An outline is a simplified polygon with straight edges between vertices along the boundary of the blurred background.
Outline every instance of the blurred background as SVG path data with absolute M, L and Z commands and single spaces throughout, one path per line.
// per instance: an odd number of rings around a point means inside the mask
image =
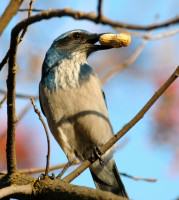
M 143 106 L 153 94 L 175 69 L 179 62 L 179 33 L 179 25 L 173 25 L 164 28 L 149 32 L 141 31 L 127 31 L 131 32 L 133 39 L 131 45 L 126 48 L 116 49 L 95 53 L 88 60 L 89 64 L 93 66 L 101 79 L 106 96 L 110 118 L 113 127 L 116 132 L 124 126 Z M 156 178 L 158 182 L 152 183 L 137 181 L 122 177 L 130 197 L 134 200 L 149 200 L 153 199 L 158 200 L 176 200 L 179 196 L 179 110 L 178 106 L 179 98 L 179 80 L 177 80 L 157 102 L 138 124 L 130 130 L 119 142 L 115 153 L 115 157 L 119 170 L 134 176 Z M 17 92 L 21 94 L 38 95 L 38 85 L 40 80 L 42 63 L 46 52 L 54 39 L 64 32 L 73 29 L 84 29 L 93 32 L 110 32 L 114 33 L 127 30 L 118 29 L 114 29 L 110 26 L 97 24 L 83 20 L 74 20 L 68 17 L 45 20 L 34 24 L 28 27 L 28 30 L 18 48 L 17 59 L 18 70 L 17 73 Z M 17 126 L 16 136 L 18 167 L 22 168 L 45 167 L 45 163 L 47 147 L 44 130 L 28 99 L 17 99 L 17 113 L 21 116 Z M 133 24 L 145 25 L 162 22 L 175 17 L 179 14 L 179 1 L 173 0 L 144 1 L 140 0 L 127 1 L 103 0 L 103 15 L 113 20 Z M 33 3 L 33 7 L 42 9 L 57 8 L 62 9 L 67 7 L 85 12 L 96 12 L 97 4 L 96 0 L 87 1 L 79 0 L 55 0 L 51 1 L 47 0 L 37 0 Z M 0 38 L 0 59 L 2 59 L 9 47 L 11 30 L 18 22 L 27 17 L 27 12 L 18 12 L 8 25 L 4 31 Z M 5 154 L 6 132 L 6 103 L 2 103 L 0 110 L 0 171 L 6 168 Z M 65 163 L 67 159 L 52 136 L 50 135 L 52 147 L 50 165 Z M 94 187 L 89 171 L 87 170 L 72 182 L 76 184 L 90 187 Z M 0 73 L 0 89 L 6 91 L 7 64 Z M 0 16 L 10 1 L 0 0 Z M 28 0 L 22 4 L 21 8 L 28 8 Z M 144 40 L 142 36 L 146 34 L 152 38 L 149 40 Z M 164 34 L 177 31 L 168 37 L 164 37 Z M 157 35 L 163 35 L 160 39 L 153 38 Z M 0 97 L 1 101 L 4 96 L 1 90 Z M 38 99 L 36 104 L 40 110 Z

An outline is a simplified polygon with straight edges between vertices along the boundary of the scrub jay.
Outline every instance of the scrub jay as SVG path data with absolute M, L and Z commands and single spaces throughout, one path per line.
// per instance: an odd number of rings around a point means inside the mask
M 108 114 L 103 92 L 102 91 L 99 79 L 91 67 L 87 62 L 87 57 L 95 51 L 113 48 L 108 46 L 96 44 L 95 43 L 99 41 L 100 34 L 95 34 L 82 30 L 72 30 L 61 35 L 53 42 L 46 54 L 42 68 L 42 76 L 39 87 L 40 100 L 41 108 L 48 121 L 48 124 L 53 135 L 65 153 L 70 163 L 78 163 L 87 159 L 90 159 L 96 155 L 95 149 L 98 148 L 104 144 L 114 135 L 108 118 Z M 121 180 L 115 163 L 112 157 L 112 150 L 109 150 L 103 157 L 103 165 L 98 161 L 91 165 L 90 169 L 94 182 L 97 188 L 127 197 L 127 193 Z

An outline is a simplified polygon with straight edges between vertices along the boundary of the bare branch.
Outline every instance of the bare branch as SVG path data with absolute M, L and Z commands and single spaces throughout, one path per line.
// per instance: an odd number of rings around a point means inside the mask
M 26 174 L 31 174 L 40 173 L 45 171 L 45 168 L 32 168 L 30 169 L 22 169 L 17 172 L 21 173 Z M 59 169 L 65 168 L 63 167 L 67 164 L 66 163 L 64 164 L 60 164 L 50 167 L 49 168 L 49 172 L 52 171 Z
M 9 56 L 9 50 L 8 50 L 1 63 L 0 64 L 0 72 L 1 70 L 6 63 L 7 63 Z M 19 44 L 22 40 L 24 36 L 27 31 L 27 26 L 25 26 L 19 38 L 18 42 Z M 32 9 L 32 3 L 36 0 L 31 0 L 29 4 L 28 13 L 28 19 L 31 15 Z M 19 1 L 21 0 L 16 0 Z M 15 2 L 17 1 L 12 1 Z
M 31 104 L 29 102 L 20 112 L 17 117 L 17 119 L 16 124 L 20 123 L 19 122 L 25 115 L 29 110 L 31 108 Z M 7 130 L 3 131 L 0 135 L 0 137 L 1 139 L 6 136 Z
M 24 0 L 11 0 L 9 4 L 4 12 L 0 18 L 0 35 L 1 35 L 3 31 L 6 27 L 12 18 L 16 13 L 17 11 L 18 13 L 19 8 L 21 5 L 23 1 Z
M 32 11 L 30 12 L 41 12 L 45 10 L 43 9 L 38 9 L 34 8 L 30 10 Z M 29 9 L 25 8 L 24 9 L 20 9 L 17 11 L 22 12 L 28 12 Z
M 157 179 L 153 178 L 146 178 L 140 177 L 129 175 L 130 174 L 120 172 L 120 175 L 131 179 L 135 181 L 139 181 L 152 182 L 152 183 L 157 181 Z
M 132 55 L 121 64 L 119 64 L 114 67 L 105 74 L 101 79 L 101 81 L 103 84 L 113 76 L 120 71 L 130 65 L 134 63 L 141 54 L 144 48 L 145 48 L 146 43 L 144 40 L 141 45 L 136 48 Z
M 2 189 L 0 189 L 0 199 L 7 197 L 10 197 L 11 195 L 20 194 L 31 195 L 32 193 L 32 185 L 30 184 L 26 185 L 13 185 L 6 187 Z
M 25 26 L 19 38 L 18 44 L 19 43 L 22 41 L 22 40 L 24 36 L 27 31 L 27 27 L 29 26 Z M 31 15 L 32 9 L 32 5 L 35 0 L 30 0 L 29 4 L 28 13 L 28 19 Z
M 52 180 L 47 177 L 43 180 L 39 181 L 29 176 L 22 174 L 15 173 L 10 178 L 10 180 L 7 176 L 3 175 L 0 176 L 0 187 L 4 186 L 7 188 L 1 189 L 0 190 L 0 197 L 11 197 L 16 199 L 20 199 L 24 198 L 27 199 L 31 199 L 33 196 L 33 199 L 54 200 L 58 199 L 63 200 L 71 199 L 86 200 L 86 199 L 91 200 L 97 200 L 101 199 L 106 200 L 127 200 L 126 198 L 118 196 L 110 192 L 103 191 L 98 189 L 93 189 L 81 186 L 77 186 L 70 184 L 64 182 L 59 179 L 56 179 Z M 10 184 L 12 184 L 12 186 L 6 187 L 6 186 Z M 10 182 L 11 179 L 12 183 Z
M 175 29 L 173 30 L 169 30 L 161 33 L 155 34 L 150 33 L 152 32 L 148 32 L 144 34 L 143 33 L 135 32 L 133 31 L 129 33 L 131 34 L 133 34 L 131 35 L 136 36 L 145 40 L 151 41 L 152 40 L 159 40 L 164 39 L 168 37 L 170 37 L 179 33 L 179 29 Z
M 99 21 L 101 19 L 102 15 L 102 8 L 103 0 L 98 0 L 97 11 L 98 16 L 97 14 L 97 20 Z
M 16 98 L 25 99 L 30 99 L 32 96 L 34 100 L 36 100 L 40 97 L 37 96 L 34 96 L 26 94 L 16 93 Z M 5 90 L 1 89 L 0 88 L 0 93 L 3 94 L 7 94 L 7 92 Z
M 147 25 L 129 24 L 117 21 L 112 20 L 104 16 L 101 17 L 100 20 L 97 20 L 98 14 L 92 13 L 88 13 L 76 11 L 68 8 L 60 10 L 50 10 L 36 9 L 32 9 L 32 12 L 42 12 L 39 14 L 47 13 L 51 12 L 52 15 L 52 12 L 59 12 L 59 15 L 62 11 L 63 12 L 62 16 L 67 16 L 72 17 L 79 20 L 85 19 L 86 20 L 92 21 L 96 23 L 100 23 L 106 25 L 112 26 L 114 28 L 118 28 L 134 30 L 149 31 L 153 30 L 167 27 L 171 25 L 174 25 L 179 23 L 179 16 L 177 16 L 175 17 L 162 22 L 156 23 L 151 24 Z M 20 12 L 25 12 L 29 10 L 26 8 L 24 9 L 19 9 Z
M 156 182 L 157 180 L 158 179 L 152 178 L 147 178 L 135 176 L 128 174 L 129 173 L 120 172 L 120 175 L 131 179 L 135 181 L 141 181 L 152 182 Z M 19 173 L 28 174 L 30 174 L 41 173 L 45 171 L 45 168 L 32 168 L 30 169 L 24 169 L 18 170 Z M 61 164 L 55 165 L 49 168 L 49 172 L 52 171 L 59 169 L 61 169 L 65 167 L 66 163 L 65 164 Z M 1 173 L 5 174 L 7 172 L 3 171 Z
M 47 157 L 46 161 L 45 176 L 47 176 L 49 171 L 50 154 L 50 140 L 48 130 L 44 121 L 39 110 L 38 110 L 36 106 L 33 98 L 30 98 L 32 104 L 34 109 L 34 112 L 38 115 L 39 119 L 41 122 L 44 128 L 46 134 L 47 144 L 47 154 L 46 159 Z
M 3 103 L 4 103 L 7 98 L 7 97 L 6 93 L 2 99 L 1 101 L 0 99 L 0 108 L 1 108 Z
M 142 119 L 144 115 L 152 106 L 158 99 L 166 90 L 178 77 L 179 75 L 179 65 L 176 70 L 174 72 L 169 78 L 158 90 L 149 100 L 139 112 L 135 115 L 133 119 L 126 124 L 119 132 L 115 135 L 105 144 L 100 148 L 101 155 L 105 153 L 108 150 L 122 137 L 141 119 Z M 71 182 L 72 180 L 78 176 L 94 162 L 87 160 L 86 160 L 76 169 L 71 173 L 62 179 L 67 182 Z M 98 159 L 97 157 L 96 160 Z
M 2 70 L 3 66 L 7 63 L 9 56 L 9 49 L 6 54 L 2 60 L 0 64 L 0 72 Z
M 11 40 L 11 47 L 14 46 L 14 48 L 10 48 L 9 55 L 9 66 L 8 70 L 7 89 L 7 119 L 8 117 L 7 124 L 7 137 L 6 150 L 6 154 L 7 166 L 8 174 L 11 174 L 15 172 L 16 170 L 16 159 L 15 140 L 15 131 L 16 117 L 15 98 L 15 92 L 16 82 L 15 78 L 16 72 L 16 65 L 14 60 L 15 60 L 17 46 L 16 45 L 18 41 L 17 42 L 17 38 L 16 37 L 15 41 Z

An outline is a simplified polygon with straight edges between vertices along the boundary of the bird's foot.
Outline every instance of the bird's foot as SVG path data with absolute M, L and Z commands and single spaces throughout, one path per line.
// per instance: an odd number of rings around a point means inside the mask
M 36 179 L 39 181 L 43 180 L 47 177 L 51 179 L 52 180 L 56 179 L 55 178 L 55 174 L 53 173 L 50 175 L 46 175 L 42 173 L 43 174 L 39 174 L 41 175 Z
M 42 173 L 43 174 L 39 174 L 41 175 L 36 179 L 39 181 L 44 180 L 46 176 L 46 175 Z
M 51 180 L 54 180 L 55 178 L 55 174 L 53 172 L 52 174 L 48 176 Z
M 94 155 L 93 153 L 92 158 L 91 160 L 94 161 L 97 157 L 99 160 L 99 162 L 102 167 L 104 164 L 104 162 L 102 158 L 102 154 L 99 148 L 100 147 L 95 146 L 93 150 Z

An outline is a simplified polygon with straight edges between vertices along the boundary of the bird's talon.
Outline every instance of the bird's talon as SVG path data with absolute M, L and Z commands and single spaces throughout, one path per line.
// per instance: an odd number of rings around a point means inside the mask
M 104 162 L 101 156 L 102 154 L 100 150 L 97 146 L 95 146 L 94 151 L 95 156 L 99 159 L 99 162 L 101 166 L 104 166 Z
M 45 178 L 45 174 L 40 174 L 39 178 L 38 176 L 38 181 L 44 180 Z
M 50 176 L 49 174 L 49 178 L 52 180 L 56 179 L 55 178 L 55 174 L 53 172 Z

